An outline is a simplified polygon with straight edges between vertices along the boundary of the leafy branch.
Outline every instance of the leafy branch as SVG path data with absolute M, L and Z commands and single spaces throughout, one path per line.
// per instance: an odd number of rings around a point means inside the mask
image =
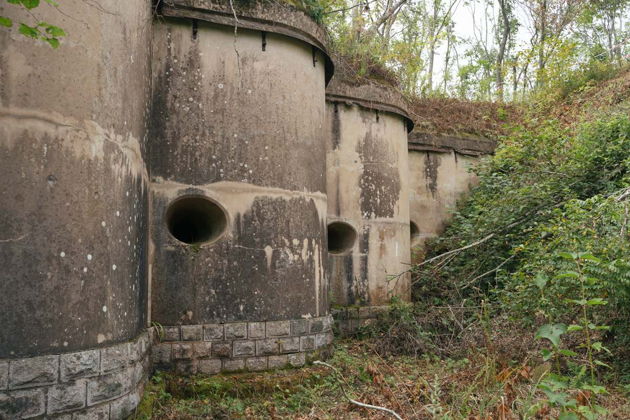
M 60 38 L 66 36 L 65 31 L 59 27 L 43 21 L 37 21 L 37 19 L 30 11 L 40 5 L 40 0 L 5 0 L 10 4 L 16 5 L 25 9 L 36 23 L 32 24 L 28 24 L 23 22 L 14 22 L 11 18 L 4 16 L 0 16 L 0 25 L 9 28 L 13 27 L 14 23 L 19 25 L 19 33 L 27 37 L 44 41 L 48 43 L 53 48 L 58 48 L 60 44 Z M 58 3 L 52 0 L 43 0 L 53 7 L 58 7 Z
M 594 297 L 589 295 L 589 291 L 599 283 L 599 279 L 587 276 L 584 271 L 585 264 L 600 264 L 601 260 L 589 253 L 578 253 L 560 252 L 558 256 L 575 263 L 575 271 L 566 271 L 556 276 L 557 280 L 564 280 L 573 284 L 577 289 L 578 299 L 567 299 L 568 302 L 580 308 L 580 322 L 568 326 L 562 323 L 542 325 L 536 333 L 536 339 L 545 339 L 550 342 L 552 349 L 543 349 L 541 353 L 545 361 L 555 358 L 560 371 L 559 357 L 578 357 L 576 352 L 561 347 L 561 338 L 565 333 L 579 332 L 583 333 L 583 341 L 579 347 L 585 349 L 587 358 L 586 363 L 574 378 L 567 378 L 557 374 L 551 375 L 538 385 L 548 399 L 548 403 L 561 409 L 560 419 L 579 419 L 578 414 L 583 417 L 596 419 L 601 414 L 605 414 L 605 410 L 598 405 L 578 406 L 577 401 L 569 397 L 568 390 L 575 387 L 585 395 L 589 393 L 598 394 L 606 393 L 605 388 L 596 383 L 596 366 L 611 367 L 607 364 L 594 358 L 595 353 L 599 353 L 603 351 L 610 352 L 600 341 L 594 341 L 592 332 L 609 330 L 609 326 L 603 325 L 596 325 L 589 310 L 609 303 L 601 297 Z M 590 381 L 584 383 L 583 379 L 588 368 L 590 372 Z M 538 281 L 538 285 L 541 290 L 546 286 L 547 281 Z

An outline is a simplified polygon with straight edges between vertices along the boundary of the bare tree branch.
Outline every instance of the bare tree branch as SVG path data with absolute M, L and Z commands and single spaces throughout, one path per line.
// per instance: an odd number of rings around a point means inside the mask
M 349 401 L 351 403 L 364 408 L 372 409 L 381 411 L 389 414 L 398 420 L 402 420 L 402 417 L 392 410 L 387 408 L 368 404 L 357 401 L 349 397 L 344 388 L 342 381 L 337 378 L 337 380 L 344 395 Z M 344 378 L 338 371 L 335 367 L 327 363 L 320 361 L 314 361 L 313 364 L 317 365 L 321 365 L 329 368 L 333 370 L 335 374 L 342 378 Z

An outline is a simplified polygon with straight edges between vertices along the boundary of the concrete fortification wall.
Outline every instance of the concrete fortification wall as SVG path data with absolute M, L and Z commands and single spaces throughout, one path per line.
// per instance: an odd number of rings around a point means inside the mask
M 289 19 L 269 5 L 242 9 L 236 35 L 229 7 L 200 2 L 177 2 L 172 6 L 165 6 L 161 11 L 168 18 L 156 24 L 153 45 L 153 107 L 149 167 L 152 184 L 151 319 L 165 326 L 214 324 L 228 322 L 287 321 L 328 316 L 326 269 L 326 205 L 324 119 L 324 94 L 329 60 L 322 47 L 320 30 L 300 11 Z M 222 358 L 241 358 L 266 355 L 264 351 L 253 349 L 241 354 L 235 348 Z M 273 26 L 259 28 L 261 19 L 280 19 L 285 33 L 275 33 Z M 223 338 L 230 343 L 234 339 L 248 339 L 248 335 Z M 185 370 L 197 369 L 192 362 Z
M 410 225 L 412 256 L 415 263 L 423 259 L 423 246 L 426 241 L 441 234 L 451 218 L 452 213 L 456 208 L 458 200 L 462 199 L 476 183 L 476 176 L 471 170 L 483 157 L 493 153 L 495 142 L 484 139 L 412 133 L 409 139 Z
M 0 418 L 27 418 L 71 410 L 110 411 L 110 403 L 137 391 L 139 380 L 102 397 L 99 388 L 116 380 L 111 377 L 130 367 L 131 359 L 114 368 L 100 365 L 100 352 L 139 336 L 146 326 L 147 266 L 147 174 L 144 163 L 150 82 L 149 44 L 151 33 L 151 5 L 146 2 L 103 1 L 93 5 L 77 0 L 64 1 L 68 15 L 45 3 L 32 12 L 35 18 L 56 23 L 68 33 L 62 48 L 54 50 L 48 45 L 23 36 L 15 30 L 0 30 L 0 175 L 3 180 L 0 190 L 0 399 Z M 88 360 L 97 362 L 87 374 L 68 373 L 60 361 L 88 349 L 97 349 Z M 22 9 L 4 2 L 0 7 L 0 15 L 27 22 L 34 18 Z
M 0 282 L 2 289 L 0 296 L 0 357 L 18 357 L 75 350 L 128 340 L 138 335 L 145 325 L 147 178 L 143 157 L 146 141 L 146 120 L 150 83 L 149 76 L 150 5 L 143 2 L 100 2 L 100 8 L 116 10 L 117 14 L 95 13 L 92 7 L 79 0 L 66 2 L 74 18 L 66 17 L 45 3 L 35 12 L 44 19 L 57 21 L 69 34 L 62 49 L 54 50 L 42 42 L 35 42 L 13 31 L 0 31 L 0 75 L 2 82 L 0 93 L 0 171 L 3 181 L 0 191 Z M 1 13 L 17 20 L 30 18 L 16 13 L 17 8 L 8 5 Z
M 336 311 L 345 319 L 376 319 L 392 297 L 410 299 L 409 274 L 403 274 L 411 261 L 410 236 L 415 242 L 439 234 L 455 201 L 475 180 L 466 169 L 494 147 L 488 142 L 415 135 L 407 141 L 412 126 L 403 98 L 392 88 L 371 83 L 353 84 L 338 78 L 325 90 L 334 73 L 322 28 L 302 11 L 283 3 L 237 2 L 235 12 L 226 1 L 194 0 L 90 2 L 66 0 L 57 8 L 43 2 L 29 14 L 20 5 L 1 3 L 0 14 L 18 21 L 34 19 L 54 23 L 68 32 L 59 49 L 21 35 L 16 27 L 0 31 L 0 232 L 0 418 L 122 419 L 136 408 L 151 369 L 172 369 L 185 374 L 295 367 L 328 354 L 332 340 L 331 303 L 344 306 Z
M 409 206 L 407 166 L 407 133 L 412 125 L 407 115 L 404 102 L 394 89 L 372 84 L 356 86 L 335 78 L 327 90 L 328 142 L 327 167 L 329 228 L 328 233 L 330 257 L 330 278 L 333 303 L 339 305 L 380 305 L 388 303 L 392 296 L 409 299 L 409 277 L 406 273 L 394 279 L 390 278 L 406 271 L 410 261 L 409 246 Z

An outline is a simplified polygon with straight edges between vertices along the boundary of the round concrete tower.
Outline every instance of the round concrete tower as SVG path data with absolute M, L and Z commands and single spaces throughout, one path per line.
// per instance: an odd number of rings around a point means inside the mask
M 105 415 L 122 419 L 139 398 L 137 385 L 143 381 L 146 349 L 146 275 L 148 179 L 143 160 L 150 82 L 149 69 L 151 2 L 106 0 L 96 3 L 77 0 L 65 0 L 56 8 L 44 2 L 30 12 L 18 5 L 1 2 L 0 15 L 13 19 L 13 28 L 0 27 L 0 179 L 0 337 L 0 418 L 54 417 L 57 413 L 79 412 L 87 416 Z M 58 48 L 19 34 L 19 21 L 33 26 L 42 21 L 57 25 L 67 33 Z
M 407 114 L 405 101 L 395 89 L 372 83 L 356 85 L 335 78 L 327 90 L 327 121 L 329 136 L 327 158 L 328 228 L 329 268 L 333 305 L 354 305 L 372 307 L 387 304 L 393 296 L 409 300 L 409 275 L 402 273 L 408 270 L 410 261 L 409 248 L 409 219 L 407 159 L 407 134 L 413 125 Z
M 442 233 L 456 207 L 458 200 L 462 199 L 476 182 L 476 176 L 471 170 L 483 157 L 493 153 L 496 143 L 479 137 L 466 137 L 447 135 L 439 135 L 414 132 L 409 138 L 410 222 L 410 230 L 413 262 L 419 262 L 423 259 L 424 250 L 423 246 L 426 240 L 436 237 Z
M 323 30 L 305 13 L 283 3 L 235 2 L 236 11 L 227 2 L 174 0 L 163 4 L 153 43 L 153 79 L 154 93 L 149 170 L 152 183 L 151 236 L 151 320 L 163 325 L 163 342 L 155 350 L 156 363 L 176 367 L 178 371 L 210 373 L 245 369 L 254 370 L 305 363 L 309 352 L 328 347 L 331 338 L 326 267 L 326 219 L 325 136 L 323 128 L 325 115 L 325 85 L 333 70 L 325 49 Z

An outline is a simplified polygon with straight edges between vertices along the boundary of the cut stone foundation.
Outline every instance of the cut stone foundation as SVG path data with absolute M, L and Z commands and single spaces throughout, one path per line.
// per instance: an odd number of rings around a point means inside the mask
M 180 374 L 214 374 L 222 372 L 249 371 L 260 371 L 270 369 L 289 367 L 298 367 L 318 358 L 327 356 L 333 339 L 331 315 L 318 318 L 260 322 L 237 322 L 221 324 L 166 326 L 161 331 L 161 342 L 154 346 L 152 360 L 157 369 L 172 370 Z
M 333 339 L 331 315 L 319 318 L 261 322 L 240 322 L 217 324 L 170 326 L 150 329 L 129 342 L 101 348 L 76 352 L 26 358 L 0 360 L 0 419 L 48 418 L 70 420 L 90 419 L 109 420 L 123 419 L 132 414 L 141 399 L 145 384 L 152 370 L 173 370 L 180 374 L 216 374 L 222 372 L 253 371 L 302 366 L 316 359 L 328 357 Z
M 339 336 L 344 337 L 352 336 L 358 333 L 362 327 L 366 327 L 375 322 L 380 318 L 388 314 L 389 306 L 365 306 L 361 307 L 357 306 L 348 306 L 331 309 L 332 316 L 334 320 L 335 329 L 338 333 Z
M 142 396 L 144 385 L 150 371 L 149 353 L 151 345 L 150 332 L 144 332 L 132 341 L 98 349 L 28 358 L 10 359 L 0 360 L 0 419 L 52 418 L 68 420 L 73 419 L 122 419 L 130 415 L 138 404 Z

